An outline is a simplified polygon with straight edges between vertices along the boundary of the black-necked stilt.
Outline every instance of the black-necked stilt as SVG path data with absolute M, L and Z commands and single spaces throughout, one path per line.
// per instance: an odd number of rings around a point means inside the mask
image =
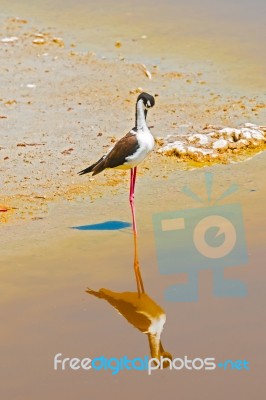
M 135 186 L 137 169 L 137 165 L 142 162 L 153 149 L 155 142 L 153 137 L 146 123 L 147 110 L 155 105 L 154 97 L 147 93 L 143 92 L 138 96 L 136 104 L 135 123 L 135 127 L 132 129 L 122 138 L 104 155 L 95 163 L 81 171 L 78 173 L 81 175 L 92 172 L 93 176 L 108 168 L 123 169 L 130 169 L 130 192 L 129 199 L 132 213 L 134 237 L 135 241 L 135 260 L 134 264 L 136 275 L 137 277 L 138 261 L 136 242 L 136 238 L 137 232 L 135 215 L 134 198 Z M 144 292 L 143 282 L 140 280 L 138 290 Z

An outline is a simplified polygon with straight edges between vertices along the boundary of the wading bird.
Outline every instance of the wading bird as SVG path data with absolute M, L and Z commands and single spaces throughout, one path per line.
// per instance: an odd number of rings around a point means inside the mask
M 144 292 L 144 289 L 142 281 L 138 273 L 139 267 L 136 240 L 137 231 L 135 214 L 134 197 L 137 169 L 137 165 L 143 161 L 152 150 L 155 143 L 154 138 L 146 124 L 147 110 L 155 105 L 154 97 L 147 93 L 143 92 L 138 96 L 136 104 L 135 123 L 135 127 L 132 129 L 122 138 L 104 155 L 96 162 L 90 166 L 79 172 L 79 175 L 90 173 L 93 175 L 97 174 L 108 168 L 123 169 L 130 169 L 130 191 L 129 198 L 132 214 L 135 249 L 135 253 L 134 268 L 138 283 L 138 291 Z

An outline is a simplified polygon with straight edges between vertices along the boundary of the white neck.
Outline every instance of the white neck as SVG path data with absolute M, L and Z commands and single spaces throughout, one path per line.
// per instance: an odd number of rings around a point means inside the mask
M 145 116 L 143 100 L 141 99 L 137 102 L 136 107 L 136 127 L 138 130 L 141 129 L 147 128 L 146 122 L 146 118 Z

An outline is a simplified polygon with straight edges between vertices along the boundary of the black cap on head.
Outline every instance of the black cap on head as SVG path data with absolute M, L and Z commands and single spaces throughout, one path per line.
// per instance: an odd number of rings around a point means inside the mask
M 142 99 L 145 107 L 149 108 L 154 106 L 155 104 L 155 100 L 153 96 L 145 92 L 144 92 L 140 94 L 137 99 L 137 103 L 140 99 Z

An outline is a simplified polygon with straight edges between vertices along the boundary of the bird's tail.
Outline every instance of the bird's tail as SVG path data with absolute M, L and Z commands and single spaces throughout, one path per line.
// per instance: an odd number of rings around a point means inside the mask
M 93 172 L 93 176 L 94 175 L 102 171 L 105 168 L 103 168 L 99 170 L 98 166 L 101 164 L 101 167 L 103 163 L 101 162 L 104 160 L 105 156 L 102 157 L 102 158 L 97 161 L 97 162 L 86 168 L 85 169 L 78 172 L 79 175 L 87 174 L 88 173 Z
M 105 168 L 105 161 L 104 159 L 102 160 L 95 165 L 92 170 L 93 174 L 91 175 L 95 175 L 98 174 L 104 170 Z
M 92 172 L 92 170 L 94 166 L 93 164 L 92 166 L 88 167 L 85 169 L 78 172 L 79 176 L 80 175 L 86 174 Z

